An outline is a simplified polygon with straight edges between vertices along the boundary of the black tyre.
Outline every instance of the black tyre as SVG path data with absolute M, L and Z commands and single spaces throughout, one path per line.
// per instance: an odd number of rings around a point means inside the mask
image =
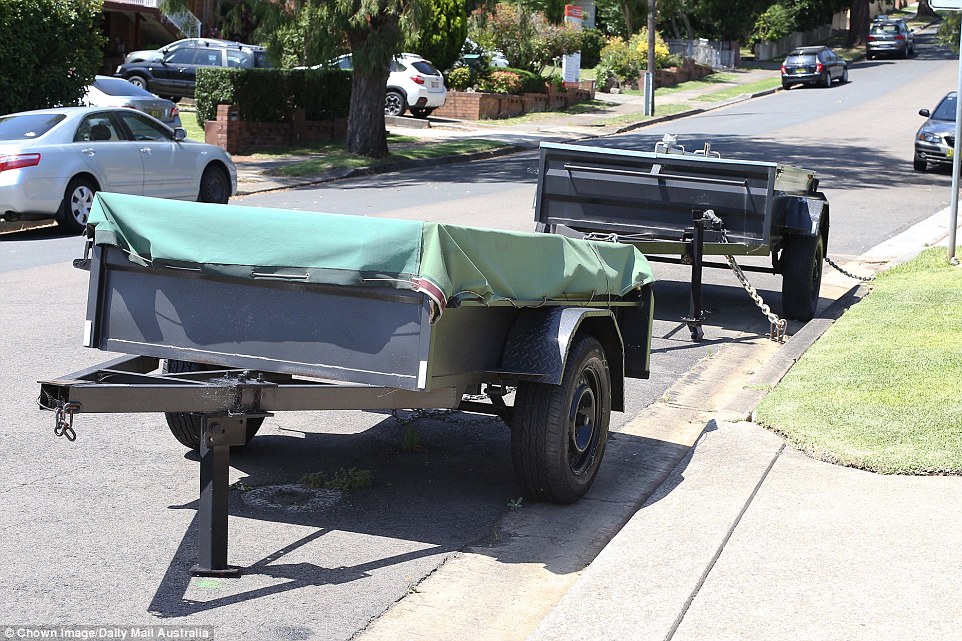
M 847 67 L 843 72 L 843 74 L 841 78 L 841 83 L 845 84 L 849 82 L 849 73 Z
M 198 202 L 227 204 L 231 194 L 231 190 L 230 181 L 227 172 L 221 167 L 212 165 L 207 167 L 202 175 L 201 180 L 198 198 Z
M 147 79 L 142 76 L 136 75 L 132 75 L 127 79 L 130 83 L 135 85 L 145 90 L 149 90 L 148 82 Z
M 95 194 L 98 190 L 98 186 L 89 178 L 77 177 L 70 181 L 66 188 L 57 218 L 59 225 L 72 232 L 79 233 L 84 231 Z
M 783 315 L 793 320 L 807 322 L 815 316 L 818 302 L 824 256 L 824 243 L 821 233 L 814 237 L 804 236 L 789 236 L 782 251 L 781 261 L 783 278 L 782 293 Z
M 782 85 L 783 90 L 789 90 L 791 87 L 792 86 L 788 83 L 783 82 Z
M 560 385 L 526 382 L 519 383 L 512 421 L 512 451 L 515 473 L 526 494 L 535 499 L 558 503 L 571 503 L 582 497 L 589 489 L 599 468 L 607 441 L 611 402 L 611 384 L 609 368 L 601 345 L 594 337 L 583 335 L 576 338 L 571 348 Z
M 913 169 L 916 171 L 925 172 L 927 168 L 927 163 L 925 160 L 917 158 L 913 158 Z
M 413 108 L 413 106 L 410 110 L 411 114 L 416 118 L 422 119 L 426 119 L 434 110 L 434 108 Z
M 830 71 L 826 71 L 822 79 L 822 86 L 825 88 L 830 88 L 832 85 L 832 79 Z
M 385 107 L 384 111 L 385 115 L 394 116 L 402 116 L 406 109 L 406 101 L 404 95 L 400 92 L 396 90 L 388 90 L 386 94 Z
M 178 442 L 191 449 L 199 449 L 202 426 L 202 418 L 200 413 L 176 412 L 166 412 L 165 416 L 169 429 Z M 183 373 L 219 369 L 213 366 L 178 360 L 166 360 L 163 367 L 163 373 Z M 246 442 L 250 443 L 263 423 L 264 418 L 254 418 L 247 421 L 247 426 Z

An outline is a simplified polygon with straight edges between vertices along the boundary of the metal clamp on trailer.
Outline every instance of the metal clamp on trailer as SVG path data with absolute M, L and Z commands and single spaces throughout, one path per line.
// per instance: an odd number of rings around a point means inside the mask
M 692 266 L 690 314 L 684 318 L 694 341 L 703 339 L 704 313 L 701 306 L 702 267 L 731 267 L 772 324 L 772 337 L 784 336 L 785 323 L 771 312 L 744 277 L 744 270 L 782 274 L 782 313 L 789 318 L 806 322 L 815 316 L 829 231 L 829 206 L 813 171 L 778 163 L 726 160 L 708 147 L 689 153 L 668 135 L 652 152 L 644 152 L 548 143 L 541 144 L 535 216 L 540 231 L 634 245 L 653 261 L 678 262 Z M 772 268 L 735 264 L 735 256 L 771 256 Z M 705 256 L 725 256 L 729 264 L 705 261 Z
M 130 355 L 41 383 L 39 406 L 54 412 L 56 433 L 75 439 L 80 413 L 164 412 L 172 434 L 185 446 L 200 449 L 200 548 L 196 575 L 236 576 L 238 569 L 228 565 L 227 504 L 230 448 L 252 440 L 263 421 L 276 412 L 342 409 L 457 409 L 500 416 L 510 428 L 515 475 L 528 496 L 567 504 L 584 496 L 598 472 L 606 444 L 610 411 L 624 411 L 625 377 L 648 378 L 653 310 L 651 269 L 641 252 L 629 245 L 410 221 L 179 202 L 98 192 L 88 225 L 89 255 L 74 264 L 90 271 L 85 346 Z

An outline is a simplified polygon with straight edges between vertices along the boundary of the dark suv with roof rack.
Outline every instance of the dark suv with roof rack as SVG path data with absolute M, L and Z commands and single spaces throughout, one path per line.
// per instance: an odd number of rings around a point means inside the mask
M 267 59 L 266 49 L 260 46 L 239 44 L 227 46 L 211 46 L 204 44 L 179 47 L 168 52 L 159 60 L 147 60 L 119 65 L 114 75 L 125 79 L 157 95 L 176 101 L 183 97 L 194 98 L 197 67 L 212 66 L 236 68 L 268 67 L 272 66 Z

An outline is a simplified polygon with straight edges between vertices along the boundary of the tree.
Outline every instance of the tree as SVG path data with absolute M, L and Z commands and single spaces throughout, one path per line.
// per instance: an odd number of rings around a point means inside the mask
M 540 73 L 544 67 L 560 56 L 578 51 L 581 46 L 581 32 L 568 24 L 552 24 L 542 12 L 526 10 L 524 6 L 503 3 L 497 5 L 491 13 L 474 11 L 469 29 L 472 39 L 487 50 L 495 49 L 503 52 L 513 67 Z
M 869 0 L 852 0 L 850 7 L 850 22 L 848 36 L 846 43 L 848 47 L 855 47 L 866 44 L 870 25 Z
M 102 13 L 102 0 L 0 0 L 0 58 L 6 62 L 0 69 L 0 114 L 76 103 L 83 95 L 85 87 L 92 82 L 103 61 L 104 38 L 100 34 L 100 21 Z
M 468 33 L 468 17 L 463 0 L 427 0 L 431 5 L 426 12 L 426 17 L 422 21 L 409 49 L 423 56 L 434 63 L 438 69 L 445 70 L 452 68 L 458 58 Z
M 929 0 L 919 0 L 916 13 L 916 18 L 923 17 L 931 17 L 938 16 L 936 12 L 931 6 Z

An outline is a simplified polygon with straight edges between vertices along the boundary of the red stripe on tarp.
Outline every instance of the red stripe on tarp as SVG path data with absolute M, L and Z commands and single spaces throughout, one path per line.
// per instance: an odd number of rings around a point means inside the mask
M 413 281 L 415 291 L 423 292 L 431 298 L 438 306 L 440 313 L 446 308 L 446 296 L 443 290 L 437 285 L 428 279 L 422 278 L 415 278 Z

